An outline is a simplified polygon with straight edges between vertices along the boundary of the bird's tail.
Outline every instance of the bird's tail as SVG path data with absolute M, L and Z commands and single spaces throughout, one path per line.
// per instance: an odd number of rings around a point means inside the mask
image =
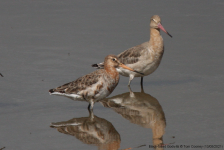
M 103 69 L 104 67 L 104 63 L 100 63 L 96 64 L 92 64 L 92 68 L 93 67 L 97 69 Z
M 50 89 L 49 92 L 51 94 L 55 92 L 55 89 Z

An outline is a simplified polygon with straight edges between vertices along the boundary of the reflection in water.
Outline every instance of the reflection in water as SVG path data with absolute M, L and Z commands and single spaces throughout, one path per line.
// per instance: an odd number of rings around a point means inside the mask
M 114 127 L 110 122 L 102 118 L 96 117 L 93 113 L 93 111 L 89 111 L 89 117 L 74 118 L 70 120 L 54 123 L 52 123 L 51 127 L 53 128 L 57 128 L 58 131 L 62 133 L 67 134 L 74 136 L 81 141 L 86 144 L 92 144 L 97 146 L 99 150 L 116 150 L 120 147 L 120 143 L 121 139 L 119 134 Z
M 142 90 L 141 92 L 132 92 L 130 88 L 129 87 L 130 92 L 125 93 L 109 98 L 100 101 L 103 105 L 104 107 L 108 107 L 113 109 L 113 110 L 132 123 L 137 124 L 145 128 L 150 128 L 152 129 L 153 137 L 153 145 L 157 150 L 162 149 L 163 144 L 163 140 L 162 138 L 165 131 L 166 124 L 165 115 L 162 108 L 157 99 L 146 93 Z

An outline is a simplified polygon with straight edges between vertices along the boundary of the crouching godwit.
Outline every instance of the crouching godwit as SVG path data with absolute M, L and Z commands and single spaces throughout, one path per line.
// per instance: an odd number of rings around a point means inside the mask
M 164 51 L 163 39 L 161 35 L 160 34 L 160 29 L 162 30 L 171 37 L 172 37 L 164 28 L 161 24 L 161 20 L 159 16 L 157 15 L 153 15 L 150 21 L 150 39 L 148 42 L 142 43 L 143 44 L 131 48 L 126 50 L 118 55 L 117 56 L 120 62 L 131 68 L 135 70 L 143 73 L 144 75 L 129 71 L 124 69 L 120 67 L 118 67 L 118 72 L 122 75 L 128 77 L 129 77 L 129 82 L 128 84 L 129 86 L 134 77 L 141 77 L 141 86 L 143 86 L 143 77 L 148 75 L 154 72 L 158 67 L 161 61 Z M 98 64 L 93 64 L 92 67 L 98 68 L 102 68 L 104 67 L 104 63 L 103 62 Z
M 88 102 L 89 102 L 88 110 L 89 109 L 93 109 L 94 104 L 95 102 L 104 98 L 111 94 L 117 85 L 119 81 L 119 74 L 117 70 L 115 70 L 119 67 L 123 67 L 122 68 L 135 72 L 142 74 L 128 67 L 121 63 L 115 55 L 109 55 L 105 58 L 104 63 L 104 69 L 100 69 L 93 72 L 77 79 L 75 81 L 65 84 L 54 89 L 50 89 L 48 93 L 55 95 L 60 95 L 68 97 L 77 100 L 84 100 Z

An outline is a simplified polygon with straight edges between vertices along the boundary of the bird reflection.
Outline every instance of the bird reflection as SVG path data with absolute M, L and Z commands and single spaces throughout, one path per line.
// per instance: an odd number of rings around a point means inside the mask
M 125 93 L 109 98 L 100 101 L 103 105 L 104 107 L 108 107 L 113 109 L 113 110 L 132 123 L 137 124 L 145 128 L 150 128 L 152 129 L 153 137 L 153 144 L 154 148 L 159 149 L 157 150 L 163 149 L 163 138 L 162 138 L 165 132 L 166 123 L 165 116 L 165 115 L 162 108 L 157 99 L 148 94 L 144 92 L 143 87 L 141 92 L 132 92 L 129 86 L 129 92 Z
M 52 128 L 56 128 L 59 132 L 66 134 L 68 134 L 74 136 L 81 141 L 86 144 L 94 145 L 98 147 L 99 150 L 116 150 L 120 147 L 120 143 L 121 139 L 119 134 L 114 127 L 110 122 L 102 118 L 100 118 L 94 115 L 92 110 L 90 110 L 89 113 L 89 117 L 74 118 L 70 120 L 66 121 L 58 122 L 50 124 Z

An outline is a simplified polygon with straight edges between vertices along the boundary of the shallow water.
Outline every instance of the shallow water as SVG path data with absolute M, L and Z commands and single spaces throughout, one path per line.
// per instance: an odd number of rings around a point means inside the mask
M 23 150 L 34 149 L 108 149 L 112 147 L 122 149 L 128 148 L 149 149 L 149 145 L 153 145 L 153 142 L 161 142 L 172 145 L 222 145 L 224 138 L 223 121 L 224 113 L 223 93 L 224 73 L 223 66 L 224 62 L 223 39 L 223 22 L 224 4 L 221 0 L 213 1 L 201 0 L 196 2 L 182 1 L 126 1 L 65 1 L 30 1 L 26 0 L 20 1 L 0 1 L 1 24 L 0 29 L 0 72 L 4 77 L 0 77 L 0 116 L 1 120 L 0 135 L 0 149 L 10 150 L 19 149 Z M 105 100 L 95 104 L 94 111 L 90 116 L 87 109 L 88 103 L 75 101 L 62 97 L 49 95 L 48 90 L 73 80 L 95 70 L 89 66 L 97 62 L 101 62 L 107 54 L 118 54 L 126 49 L 149 40 L 149 20 L 153 14 L 157 14 L 161 17 L 164 28 L 174 37 L 172 38 L 161 32 L 164 40 L 165 50 L 162 62 L 156 72 L 144 78 L 144 91 L 146 97 L 142 99 L 135 95 L 141 91 L 140 84 L 140 78 L 136 78 L 132 81 L 131 88 L 134 93 L 130 93 L 127 86 L 129 78 L 121 77 L 119 84 L 112 94 Z M 86 119 L 90 119 L 90 124 L 84 124 L 90 129 L 97 127 L 103 131 L 95 130 L 89 133 L 96 138 L 79 138 L 75 136 L 62 133 L 50 127 L 51 122 L 64 122 L 75 118 L 82 118 L 79 123 Z M 155 135 L 163 136 L 161 141 L 152 140 L 157 127 L 159 132 Z M 167 144 L 164 149 L 170 149 Z M 186 147 L 180 149 L 191 149 Z

